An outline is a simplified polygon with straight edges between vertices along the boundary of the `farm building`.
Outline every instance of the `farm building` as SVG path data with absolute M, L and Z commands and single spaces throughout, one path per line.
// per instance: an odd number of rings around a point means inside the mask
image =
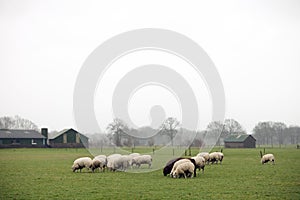
M 46 147 L 47 138 L 46 137 L 35 130 L 30 130 L 10 129 L 0 129 L 0 148 L 10 148 L 10 147 L 14 148 L 21 147 L 19 148 L 28 147 Z
M 81 148 L 88 147 L 88 137 L 87 137 L 84 135 L 71 128 L 69 129 L 65 129 L 59 132 L 53 136 L 51 137 L 49 137 L 48 144 L 50 147 L 59 148 Z
M 225 138 L 224 142 L 225 144 L 225 148 L 255 148 L 256 146 L 256 140 L 252 135 L 248 135 L 245 134 L 241 135 L 232 135 L 226 138 Z

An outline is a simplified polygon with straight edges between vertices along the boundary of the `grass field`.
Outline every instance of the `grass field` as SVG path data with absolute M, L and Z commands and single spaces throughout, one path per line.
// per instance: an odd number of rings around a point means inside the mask
M 212 165 L 206 166 L 204 174 L 199 173 L 196 178 L 188 179 L 174 179 L 162 176 L 162 170 L 153 171 L 146 173 L 133 173 L 117 172 L 91 173 L 83 170 L 83 173 L 72 173 L 71 166 L 75 158 L 83 156 L 92 156 L 86 149 L 0 149 L 0 167 L 1 171 L 0 188 L 0 199 L 300 199 L 300 150 L 290 148 L 274 149 L 265 149 L 269 153 L 273 153 L 276 158 L 276 165 L 269 164 L 261 165 L 259 161 L 259 149 L 224 149 L 223 153 L 225 156 L 222 165 Z M 144 148 L 138 149 L 137 147 L 136 152 L 146 152 Z M 197 153 L 197 149 L 193 149 L 193 154 Z

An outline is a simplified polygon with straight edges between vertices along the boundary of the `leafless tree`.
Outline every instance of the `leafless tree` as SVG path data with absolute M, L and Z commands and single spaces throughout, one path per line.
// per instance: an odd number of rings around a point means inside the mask
M 107 126 L 107 130 L 108 130 L 111 135 L 112 133 L 113 139 L 113 141 L 116 146 L 121 146 L 121 141 L 122 135 L 124 135 L 128 129 L 127 125 L 120 119 L 116 118 L 115 118 L 112 123 L 111 123 Z
M 38 126 L 34 123 L 31 121 L 27 119 L 21 118 L 20 116 L 16 116 L 12 117 L 5 116 L 0 118 L 0 128 L 5 129 L 21 129 L 34 130 L 38 130 Z
M 246 133 L 242 126 L 241 126 L 239 122 L 233 119 L 226 119 L 224 122 L 224 130 L 223 130 L 225 135 L 233 135 L 242 134 L 246 134 Z
M 224 124 L 222 122 L 218 121 L 213 121 L 209 123 L 206 130 L 206 136 L 209 138 L 217 138 L 217 145 L 220 145 L 220 138 L 225 138 L 225 135 L 223 131 L 224 127 Z
M 170 117 L 166 119 L 163 123 L 160 128 L 160 132 L 162 135 L 166 135 L 171 139 L 171 143 L 173 147 L 174 142 L 173 140 L 177 132 L 177 129 L 180 123 L 176 118 Z

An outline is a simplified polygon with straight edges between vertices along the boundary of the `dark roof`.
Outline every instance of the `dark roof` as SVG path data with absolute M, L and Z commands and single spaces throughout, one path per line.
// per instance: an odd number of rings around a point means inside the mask
M 58 132 L 52 136 L 49 136 L 50 141 L 52 139 L 54 139 L 63 134 L 71 130 L 72 130 L 80 134 L 80 136 L 82 136 L 88 138 L 88 137 L 80 133 L 72 128 L 67 128 L 69 129 L 64 129 Z
M 224 142 L 244 142 L 248 137 L 252 137 L 255 141 L 255 138 L 253 136 L 245 134 L 241 135 L 231 135 L 224 139 Z
M 12 129 L 0 129 L 0 138 L 14 138 L 23 139 L 27 138 L 40 139 L 46 138 L 38 132 L 34 130 L 30 130 Z

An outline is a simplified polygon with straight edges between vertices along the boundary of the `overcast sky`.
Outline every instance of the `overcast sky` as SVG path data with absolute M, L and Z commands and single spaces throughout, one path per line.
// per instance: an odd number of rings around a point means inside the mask
M 249 134 L 258 121 L 281 121 L 289 125 L 300 124 L 300 4 L 298 0 L 266 1 L 158 1 L 58 1 L 28 1 L 0 0 L 0 92 L 0 116 L 11 116 L 18 115 L 31 120 L 41 127 L 47 127 L 51 130 L 59 130 L 69 127 L 76 127 L 73 115 L 73 93 L 77 76 L 84 61 L 93 50 L 103 42 L 118 34 L 135 29 L 144 28 L 160 28 L 172 30 L 185 35 L 199 44 L 207 53 L 214 62 L 223 82 L 226 98 L 226 117 L 237 119 Z M 166 108 L 168 116 L 173 114 L 180 119 L 180 112 L 174 99 L 169 93 L 158 88 L 145 88 L 133 95 L 129 109 L 132 117 L 138 125 L 146 125 L 150 123 L 148 113 L 149 103 L 143 107 L 143 97 L 151 95 L 151 90 L 155 94 L 168 100 L 170 108 Z M 101 111 L 101 96 L 110 96 L 100 90 L 95 95 L 95 110 L 101 129 L 105 127 L 112 117 L 109 111 Z M 200 127 L 204 129 L 210 119 L 211 113 L 203 107 L 204 118 Z M 141 65 L 146 55 L 134 55 Z M 162 55 L 151 55 L 150 58 L 156 59 Z M 166 105 L 154 99 L 154 104 Z M 208 108 L 209 102 L 201 106 Z

